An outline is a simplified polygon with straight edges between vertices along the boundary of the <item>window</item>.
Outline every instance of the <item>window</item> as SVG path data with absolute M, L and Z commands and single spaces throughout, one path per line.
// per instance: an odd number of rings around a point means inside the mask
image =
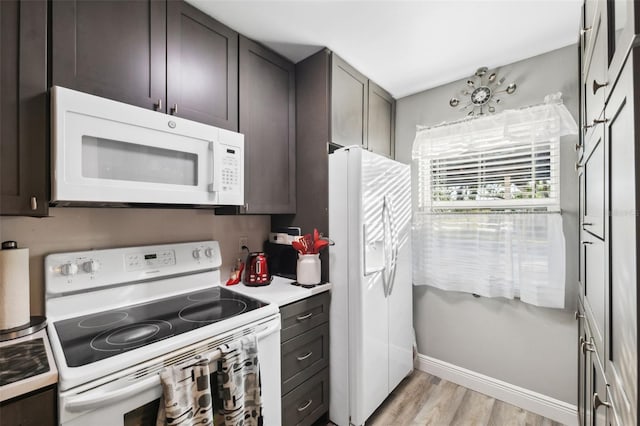
M 550 103 L 418 130 L 413 149 L 414 179 L 412 183 L 416 202 L 413 214 L 414 285 L 426 284 L 446 290 L 470 292 L 489 297 L 519 298 L 523 301 L 541 306 L 564 308 L 565 248 L 560 211 L 560 139 L 562 135 L 577 134 L 577 125 L 566 108 L 555 98 Z

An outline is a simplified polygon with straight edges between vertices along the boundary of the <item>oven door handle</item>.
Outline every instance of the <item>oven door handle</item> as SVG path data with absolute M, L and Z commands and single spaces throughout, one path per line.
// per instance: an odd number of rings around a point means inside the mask
M 159 374 L 155 374 L 151 376 L 126 387 L 103 392 L 88 392 L 83 395 L 68 398 L 65 404 L 66 410 L 73 412 L 79 412 L 91 410 L 107 406 L 137 394 L 150 388 L 161 386 Z

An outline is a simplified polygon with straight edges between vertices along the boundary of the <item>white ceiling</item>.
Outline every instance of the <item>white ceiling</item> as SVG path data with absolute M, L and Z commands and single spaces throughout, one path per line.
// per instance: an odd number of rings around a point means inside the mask
M 367 1 L 361 0 L 341 1 L 295 0 L 283 1 L 261 0 L 186 0 L 191 4 L 248 37 L 260 42 L 293 61 L 298 62 L 325 46 L 338 54 L 364 74 L 399 98 L 471 75 L 481 66 L 496 67 L 576 43 L 578 39 L 581 0 L 425 0 Z

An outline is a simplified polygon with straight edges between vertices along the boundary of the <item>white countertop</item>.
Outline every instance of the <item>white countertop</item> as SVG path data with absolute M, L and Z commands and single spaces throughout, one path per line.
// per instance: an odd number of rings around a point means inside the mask
M 280 307 L 309 297 L 327 291 L 331 290 L 331 284 L 329 283 L 318 285 L 312 288 L 308 288 L 292 285 L 293 280 L 280 277 L 274 276 L 270 285 L 254 287 L 247 286 L 242 283 L 226 287 L 229 289 L 265 302 L 277 304 Z
M 45 328 L 33 334 L 8 341 L 0 342 L 0 346 L 9 346 L 26 341 L 38 339 L 42 339 L 44 344 L 49 371 L 30 377 L 22 379 L 16 381 L 0 387 L 0 401 L 4 401 L 36 390 L 47 386 L 56 383 L 58 379 L 58 373 L 54 359 L 51 350 Z

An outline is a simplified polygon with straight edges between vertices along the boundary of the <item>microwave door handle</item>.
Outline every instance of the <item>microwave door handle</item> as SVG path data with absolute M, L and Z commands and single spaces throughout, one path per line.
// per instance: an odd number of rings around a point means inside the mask
M 216 179 L 215 156 L 215 142 L 209 142 L 210 165 L 210 182 L 208 185 L 208 192 L 214 193 L 219 191 L 218 180 Z

